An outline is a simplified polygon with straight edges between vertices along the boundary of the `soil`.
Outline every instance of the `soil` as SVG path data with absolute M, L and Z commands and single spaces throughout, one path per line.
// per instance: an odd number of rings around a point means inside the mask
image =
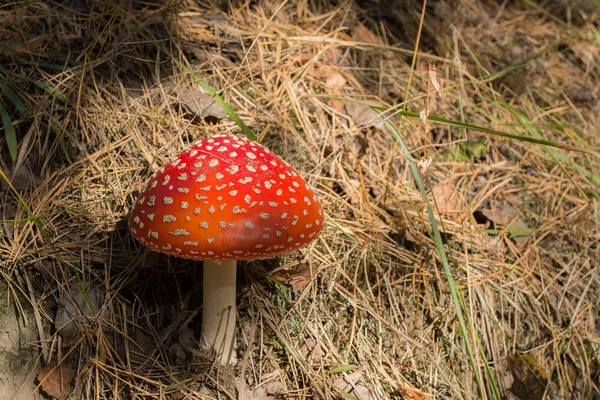
M 25 309 L 25 315 L 19 315 L 14 302 L 10 298 L 6 285 L 2 284 L 0 288 L 0 400 L 19 400 L 23 399 L 40 400 L 45 399 L 36 388 L 36 377 L 41 367 L 41 354 L 38 349 L 37 343 L 39 339 L 31 310 Z

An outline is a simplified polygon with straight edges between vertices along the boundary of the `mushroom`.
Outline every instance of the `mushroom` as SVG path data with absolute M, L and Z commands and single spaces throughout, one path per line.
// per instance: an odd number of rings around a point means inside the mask
M 197 142 L 164 165 L 149 179 L 134 205 L 129 218 L 129 226 L 133 235 L 146 247 L 170 255 L 193 260 L 204 260 L 202 330 L 200 342 L 201 348 L 215 351 L 221 364 L 235 363 L 235 331 L 236 261 L 268 258 L 292 252 L 314 240 L 322 232 L 324 219 L 322 207 L 314 192 L 296 170 L 272 152 L 258 144 L 247 139 L 231 136 L 217 136 Z

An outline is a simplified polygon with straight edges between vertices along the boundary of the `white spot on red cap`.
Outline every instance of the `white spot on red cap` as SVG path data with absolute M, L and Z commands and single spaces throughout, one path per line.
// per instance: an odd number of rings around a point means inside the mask
M 239 167 L 238 166 L 234 164 L 225 169 L 225 170 L 231 174 L 234 174 L 239 171 Z
M 174 236 L 188 236 L 190 233 L 185 229 L 175 229 L 174 231 L 170 231 L 169 233 Z

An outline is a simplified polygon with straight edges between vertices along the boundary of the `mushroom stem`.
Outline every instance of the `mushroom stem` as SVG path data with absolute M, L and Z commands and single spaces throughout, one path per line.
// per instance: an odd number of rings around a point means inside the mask
M 203 300 L 202 329 L 200 345 L 202 349 L 216 351 L 217 359 L 222 365 L 236 363 L 235 347 L 236 299 L 236 261 L 219 261 L 205 260 L 203 276 Z

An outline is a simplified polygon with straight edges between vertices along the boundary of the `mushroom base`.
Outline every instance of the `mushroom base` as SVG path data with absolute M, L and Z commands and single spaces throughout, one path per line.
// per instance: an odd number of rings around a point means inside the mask
M 235 352 L 236 342 L 235 335 L 236 313 L 236 261 L 217 261 L 205 260 L 203 274 L 203 297 L 202 330 L 200 341 L 200 347 L 205 350 L 214 351 L 220 364 L 235 364 L 237 360 Z

